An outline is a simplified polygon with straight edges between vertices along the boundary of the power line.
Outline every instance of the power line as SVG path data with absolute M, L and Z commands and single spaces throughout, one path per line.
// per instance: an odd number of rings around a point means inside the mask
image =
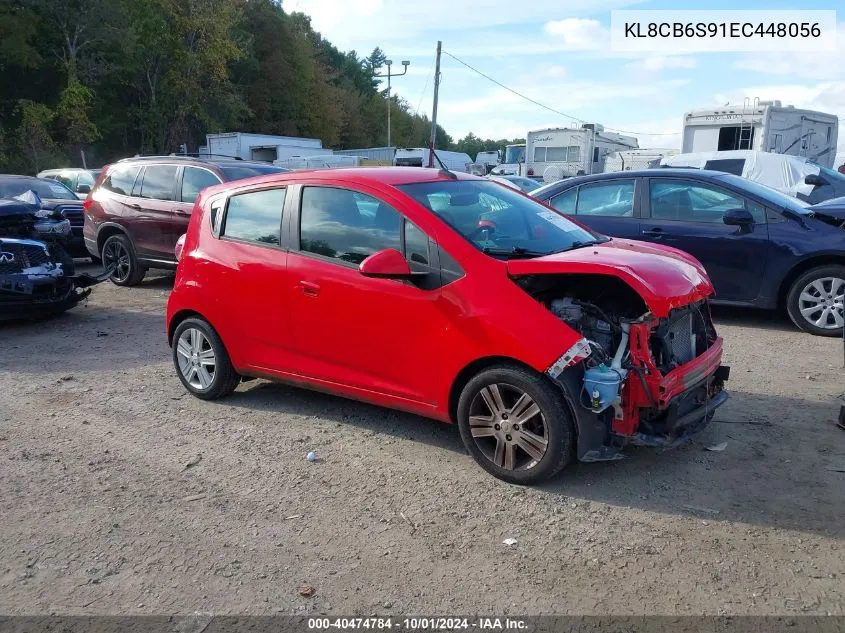
M 559 115 L 577 122 L 584 123 L 584 119 L 562 112 L 535 100 L 505 85 L 448 52 L 444 50 L 443 53 L 447 55 L 459 63 L 488 80 L 506 90 L 542 108 Z M 674 136 L 679 133 L 658 133 L 636 132 L 606 127 L 607 130 L 621 133 L 637 135 L 664 136 Z
M 431 78 L 431 77 L 436 59 L 432 57 L 432 62 L 429 71 L 428 75 L 421 94 L 415 111 L 415 115 L 418 115 L 421 105 L 426 93 L 428 84 Z

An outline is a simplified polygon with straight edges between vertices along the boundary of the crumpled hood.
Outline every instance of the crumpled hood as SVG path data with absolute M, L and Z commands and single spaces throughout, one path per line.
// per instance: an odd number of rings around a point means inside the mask
M 527 259 L 512 259 L 507 262 L 508 273 L 515 277 L 526 275 L 549 274 L 598 274 L 616 276 L 625 282 L 641 296 L 651 311 L 658 317 L 665 317 L 673 309 L 704 299 L 714 293 L 713 287 L 702 265 L 691 255 L 670 247 L 614 238 L 606 243 L 583 247 L 542 257 Z

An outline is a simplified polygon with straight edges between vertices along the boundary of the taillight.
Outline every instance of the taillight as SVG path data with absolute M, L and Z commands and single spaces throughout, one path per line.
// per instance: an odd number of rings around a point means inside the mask
M 174 251 L 175 257 L 178 263 L 179 259 L 180 260 L 183 249 L 185 244 L 186 234 L 182 234 L 177 241 Z
M 93 201 L 89 193 L 89 197 L 84 200 L 82 204 L 84 211 L 88 211 L 93 203 Z
M 527 175 L 529 176 L 533 176 L 534 174 L 534 172 L 533 168 L 529 168 L 527 171 Z

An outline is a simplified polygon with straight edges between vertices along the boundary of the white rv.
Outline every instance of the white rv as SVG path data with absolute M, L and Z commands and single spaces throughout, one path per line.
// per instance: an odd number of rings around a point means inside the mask
M 638 140 L 634 137 L 605 131 L 602 125 L 589 123 L 579 128 L 552 128 L 530 131 L 527 136 L 525 161 L 519 175 L 530 177 L 542 177 L 544 182 L 552 182 L 575 175 L 599 173 L 603 171 L 603 165 L 608 154 L 617 151 L 638 149 Z
M 832 168 L 837 145 L 838 119 L 836 115 L 796 108 L 792 105 L 782 106 L 780 101 L 763 101 L 746 99 L 744 105 L 727 105 L 723 107 L 693 110 L 684 114 L 682 146 L 682 154 L 713 151 L 752 150 L 805 157 L 809 161 Z
M 663 158 L 679 154 L 677 149 L 637 149 L 635 150 L 629 150 L 613 152 L 607 155 L 603 168 L 603 172 L 629 171 L 659 167 Z
M 519 175 L 521 166 L 525 159 L 525 144 L 510 144 L 505 147 L 504 156 L 502 162 L 491 170 L 491 174 L 496 175 Z
M 429 162 L 430 150 L 427 148 L 397 148 L 395 153 L 393 165 L 398 166 L 429 167 Z M 435 154 L 450 171 L 468 172 L 473 161 L 468 154 L 436 149 Z M 438 169 L 440 166 L 436 158 L 433 161 L 433 166 Z
M 321 139 L 304 138 L 237 132 L 231 133 L 217 133 L 207 134 L 205 146 L 200 147 L 200 155 L 209 154 L 215 157 L 228 156 L 245 160 L 272 161 L 295 157 L 331 154 L 331 150 L 323 149 Z

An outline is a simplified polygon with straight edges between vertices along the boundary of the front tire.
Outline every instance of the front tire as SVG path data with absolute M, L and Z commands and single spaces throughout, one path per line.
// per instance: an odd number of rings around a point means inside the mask
M 522 367 L 501 365 L 483 371 L 468 382 L 460 396 L 457 413 L 459 430 L 465 446 L 481 467 L 499 479 L 516 484 L 532 484 L 551 478 L 563 469 L 571 459 L 574 433 L 572 419 L 561 392 L 544 376 Z
M 814 335 L 842 337 L 845 324 L 845 266 L 837 265 L 828 265 L 811 269 L 798 277 L 792 285 L 787 296 L 787 310 L 790 317 L 797 327 Z
M 212 400 L 224 397 L 232 393 L 236 387 L 240 379 L 219 336 L 209 323 L 200 318 L 188 318 L 180 323 L 173 336 L 172 353 L 175 368 L 184 387 L 199 399 Z
M 104 270 L 114 267 L 114 271 L 110 278 L 113 283 L 119 286 L 133 286 L 139 284 L 143 279 L 147 271 L 139 264 L 133 247 L 128 237 L 123 234 L 116 234 L 107 238 L 102 249 L 102 258 Z

